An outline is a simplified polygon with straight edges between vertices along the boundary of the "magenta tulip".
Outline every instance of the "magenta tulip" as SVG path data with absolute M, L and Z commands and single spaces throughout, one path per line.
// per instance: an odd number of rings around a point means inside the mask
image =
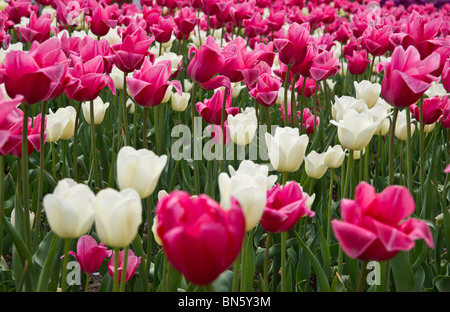
M 353 52 L 352 56 L 345 56 L 348 61 L 348 69 L 351 74 L 356 75 L 361 75 L 366 71 L 367 67 L 370 62 L 367 57 L 367 53 L 366 50 L 362 50 L 358 51 L 353 51 Z
M 79 263 L 81 271 L 89 275 L 91 275 L 97 271 L 103 262 L 106 257 L 110 257 L 112 252 L 106 248 L 103 243 L 98 244 L 94 238 L 88 235 L 84 235 L 78 239 L 77 246 L 77 252 L 70 251 L 69 254 L 75 257 Z
M 305 23 L 300 25 L 294 22 L 289 28 L 287 36 L 285 39 L 275 39 L 274 44 L 276 48 L 279 52 L 279 60 L 286 65 L 290 65 L 292 66 L 299 65 L 304 59 L 307 53 L 307 49 L 310 36 L 310 25 Z
M 391 27 L 387 25 L 380 28 L 377 28 L 373 26 L 369 26 L 365 31 L 361 38 L 361 44 L 363 48 L 367 50 L 371 55 L 375 56 L 379 56 L 384 54 L 389 48 L 391 44 L 390 39 L 392 32 Z
M 241 250 L 245 231 L 245 217 L 237 201 L 232 198 L 230 208 L 226 211 L 215 201 L 206 195 L 202 194 L 195 198 L 191 197 L 186 191 L 175 191 L 159 200 L 156 207 L 157 225 L 157 232 L 162 242 L 163 249 L 170 263 L 190 281 L 197 285 L 205 285 L 212 282 L 231 265 Z
M 259 77 L 254 88 L 249 92 L 249 95 L 256 99 L 258 103 L 266 107 L 270 107 L 276 102 L 281 83 L 278 79 L 267 73 L 262 73 Z
M 450 92 L 450 57 L 445 63 L 442 70 L 442 84 L 446 91 L 449 92 Z
M 132 96 L 139 105 L 146 107 L 152 107 L 160 104 L 164 98 L 167 89 L 171 84 L 181 96 L 182 90 L 181 84 L 178 80 L 169 81 L 172 67 L 171 61 L 161 61 L 153 65 L 151 63 L 147 57 L 142 65 L 142 69 L 134 72 L 132 77 L 127 77 L 127 85 Z
M 18 34 L 22 41 L 28 42 L 37 41 L 41 43 L 46 40 L 50 37 L 51 23 L 51 16 L 49 13 L 43 14 L 38 17 L 34 11 L 31 14 L 29 22 L 26 27 L 21 27 L 17 28 Z
M 316 56 L 313 60 L 310 70 L 311 77 L 316 81 L 321 81 L 326 79 L 330 76 L 335 76 L 340 69 L 339 60 L 333 57 L 333 52 L 325 50 Z
M 401 45 L 394 50 L 390 61 L 377 64 L 377 71 L 380 72 L 384 69 L 385 73 L 382 83 L 382 95 L 385 101 L 394 107 L 406 107 L 418 101 L 423 94 L 431 85 L 432 80 L 437 82 L 438 78 L 429 74 L 439 67 L 439 54 L 432 54 L 423 60 L 420 59 L 420 55 L 417 49 L 413 46 L 409 46 L 406 52 Z
M 415 202 L 407 188 L 395 185 L 389 186 L 379 194 L 375 193 L 374 187 L 362 181 L 355 189 L 355 200 L 342 199 L 340 208 L 343 221 L 333 220 L 332 225 L 334 233 L 340 245 L 345 253 L 352 258 L 369 261 L 371 260 L 380 261 L 391 259 L 400 251 L 406 251 L 412 249 L 417 239 L 424 239 L 430 249 L 434 247 L 431 231 L 424 221 L 408 217 L 415 211 Z
M 9 135 L 9 130 L 10 126 L 21 118 L 15 120 L 13 111 L 20 111 L 17 107 L 21 102 L 23 100 L 23 96 L 19 95 L 14 98 L 15 99 L 9 100 L 5 100 L 2 92 L 0 92 L 0 152 L 2 147 L 8 139 Z
M 171 17 L 166 17 L 164 18 L 160 16 L 158 22 L 149 28 L 151 32 L 155 38 L 155 41 L 162 43 L 168 42 L 170 40 L 172 32 L 173 32 L 173 27 L 174 23 Z
M 128 282 L 134 275 L 138 267 L 140 266 L 142 257 L 135 256 L 134 252 L 130 249 L 128 252 L 128 256 L 126 268 L 126 278 L 125 282 Z M 118 274 L 118 281 L 120 285 L 121 283 L 123 267 L 124 267 L 125 250 L 119 251 Z M 110 260 L 108 264 L 108 271 L 111 278 L 113 278 L 114 274 L 115 264 L 115 257 L 114 252 L 112 252 Z
M 118 21 L 111 18 L 108 10 L 99 5 L 95 7 L 92 13 L 92 17 L 90 19 L 90 28 L 93 34 L 99 37 L 104 36 L 108 33 L 110 29 L 114 29 L 116 26 Z
M 187 39 L 190 34 L 194 29 L 198 21 L 198 17 L 197 19 L 195 12 L 189 7 L 185 7 L 180 10 L 179 15 L 174 18 L 174 21 L 177 27 L 178 31 L 182 33 L 185 37 L 182 39 Z
M 231 107 L 232 99 L 230 91 L 225 94 L 225 90 L 220 90 L 214 93 L 212 99 L 205 99 L 204 102 L 199 102 L 196 104 L 196 108 L 200 115 L 208 124 L 221 125 L 222 108 L 224 96 L 226 96 L 225 116 L 224 120 L 227 120 L 227 116 L 231 114 L 233 116 L 239 113 L 239 107 Z
M 423 111 L 423 120 L 424 124 L 432 124 L 439 120 L 445 107 L 450 103 L 448 95 L 441 98 L 438 96 L 436 96 L 432 98 L 425 98 L 422 105 Z M 417 104 L 413 104 L 409 107 L 411 112 L 414 116 L 417 121 L 420 121 L 420 112 L 419 108 Z
M 261 225 L 266 231 L 274 233 L 286 232 L 293 228 L 300 218 L 304 216 L 313 217 L 315 213 L 309 209 L 306 203 L 308 197 L 304 195 L 302 189 L 298 183 L 294 181 L 290 181 L 281 187 L 279 183 L 267 192 L 267 202 L 262 217 L 260 221 Z

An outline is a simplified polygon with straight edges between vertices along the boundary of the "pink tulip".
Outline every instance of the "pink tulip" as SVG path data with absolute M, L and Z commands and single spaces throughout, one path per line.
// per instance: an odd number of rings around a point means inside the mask
M 49 99 L 59 87 L 67 71 L 68 62 L 64 62 L 64 55 L 61 53 L 59 39 L 55 38 L 51 38 L 40 45 L 35 41 L 28 53 L 21 51 L 11 51 L 6 55 L 3 76 L 6 91 L 11 99 L 18 95 L 23 95 L 24 101 L 28 104 L 32 104 Z
M 442 107 L 442 115 L 439 120 L 439 121 L 444 128 L 450 129 L 450 101 L 448 100 L 445 106 Z
M 276 48 L 279 52 L 279 60 L 286 65 L 290 65 L 292 66 L 299 65 L 304 59 L 307 53 L 307 49 L 309 38 L 310 32 L 310 28 L 309 24 L 301 24 L 293 23 L 289 28 L 287 36 L 285 39 L 275 39 L 274 44 Z
M 280 11 L 276 12 L 272 12 L 269 16 L 267 20 L 267 26 L 270 31 L 274 31 L 275 32 L 281 29 L 284 24 L 285 20 L 285 15 L 286 15 L 284 11 Z
M 54 0 L 54 4 L 56 5 L 57 13 L 57 20 L 58 24 L 65 27 L 70 26 L 77 26 L 78 21 L 77 19 L 82 11 L 79 1 L 67 1 L 67 2 L 60 0 Z
M 387 25 L 380 28 L 377 28 L 373 26 L 369 26 L 364 33 L 361 38 L 361 43 L 362 47 L 368 51 L 371 55 L 375 56 L 379 56 L 384 54 L 389 48 L 391 44 L 390 40 L 389 40 L 392 33 L 391 27 Z
M 266 73 L 262 73 L 259 77 L 254 88 L 249 92 L 249 95 L 256 99 L 258 103 L 266 107 L 270 107 L 276 102 L 281 84 L 280 80 L 275 78 L 271 75 Z
M 128 282 L 134 275 L 141 262 L 142 257 L 136 257 L 133 251 L 130 249 L 128 252 L 128 256 L 126 270 L 126 278 L 125 282 Z M 121 283 L 122 273 L 124 264 L 125 250 L 119 252 L 118 275 L 118 279 L 120 285 Z M 108 264 L 108 270 L 109 274 L 113 279 L 115 267 L 115 257 L 114 252 L 112 252 L 110 260 Z
M 90 28 L 93 34 L 99 37 L 104 36 L 108 33 L 110 29 L 112 29 L 116 27 L 118 21 L 111 18 L 108 10 L 104 8 L 100 5 L 95 7 L 92 13 L 92 17 L 90 19 Z
M 117 56 L 114 52 L 109 43 L 106 39 L 97 40 L 91 39 L 93 40 L 82 40 L 79 54 L 83 62 L 87 62 L 98 56 L 102 56 L 104 64 L 104 73 L 111 73 L 113 66 L 116 62 Z M 84 38 L 90 38 L 88 35 Z
M 9 100 L 5 100 L 2 92 L 0 92 L 0 150 L 5 143 L 8 139 L 9 135 L 9 129 L 11 126 L 11 119 L 14 119 L 12 112 L 19 109 L 16 108 L 21 102 L 23 100 L 23 96 L 19 95 L 14 98 L 15 99 Z M 10 114 L 12 115 L 10 118 Z
M 194 29 L 198 21 L 198 19 L 194 11 L 188 7 L 183 7 L 180 11 L 178 16 L 175 17 L 174 20 L 175 23 L 179 32 L 180 32 L 184 35 L 183 39 L 187 39 L 190 34 Z
M 69 74 L 72 78 L 72 82 L 66 87 L 65 92 L 68 97 L 77 101 L 90 101 L 95 99 L 99 94 L 102 89 L 108 86 L 114 95 L 116 91 L 114 83 L 111 77 L 104 73 L 104 64 L 103 57 L 99 55 L 84 63 L 81 58 L 73 57 L 74 67 L 69 70 Z
M 321 81 L 326 79 L 330 76 L 335 76 L 340 69 L 339 60 L 334 58 L 333 57 L 333 51 L 323 51 L 315 57 L 312 63 L 310 70 L 311 77 L 316 81 Z
M 225 132 L 226 136 L 222 136 L 222 130 L 221 125 L 210 124 L 205 128 L 207 132 L 208 133 L 209 133 L 213 141 L 217 144 L 224 144 L 224 145 L 228 144 L 232 141 L 229 129 L 227 120 L 225 120 L 224 123 Z
M 204 89 L 211 90 L 215 89 L 221 86 L 224 86 L 231 90 L 231 85 L 230 80 L 226 77 L 221 75 L 217 75 L 225 66 L 225 57 L 221 51 L 219 45 L 217 44 L 212 36 L 208 36 L 205 43 L 196 51 L 187 68 L 187 73 L 189 77 L 201 87 Z M 191 48 L 188 55 L 190 55 L 195 48 Z
M 39 19 L 34 11 L 31 14 L 29 22 L 26 27 L 21 27 L 17 28 L 18 34 L 22 41 L 28 42 L 37 41 L 41 43 L 46 40 L 50 37 L 51 23 L 51 15 L 48 13 L 40 15 Z
M 212 99 L 205 99 L 204 102 L 199 102 L 196 104 L 196 108 L 202 118 L 209 124 L 221 125 L 222 108 L 224 96 L 226 96 L 225 116 L 224 120 L 227 120 L 227 116 L 230 114 L 234 116 L 239 113 L 239 107 L 231 107 L 232 99 L 230 91 L 225 94 L 225 90 L 220 90 L 214 93 Z
M 351 74 L 356 75 L 361 75 L 366 71 L 367 67 L 370 62 L 367 57 L 367 53 L 366 50 L 362 50 L 358 51 L 353 51 L 353 52 L 352 56 L 345 56 L 348 61 L 348 69 Z
M 164 18 L 160 16 L 158 22 L 149 28 L 151 32 L 155 38 L 155 41 L 162 43 L 168 42 L 170 40 L 173 29 L 173 25 L 174 23 L 171 17 L 166 17 Z
M 301 75 L 295 84 L 295 87 L 299 96 L 303 95 L 303 84 L 305 79 L 306 79 L 305 83 L 305 87 L 304 96 L 306 97 L 310 97 L 315 94 L 316 90 L 316 83 L 313 79 L 309 78 L 305 78 L 302 76 Z
M 406 251 L 412 249 L 417 239 L 424 239 L 429 247 L 433 249 L 433 240 L 431 232 L 427 224 L 424 221 L 408 217 L 415 211 L 415 203 L 407 188 L 395 185 L 389 186 L 379 194 L 375 193 L 374 187 L 362 181 L 355 189 L 355 200 L 341 199 L 341 213 L 343 221 L 333 220 L 332 224 L 334 233 L 340 245 L 345 253 L 352 258 L 369 261 L 369 260 L 382 261 L 390 259 L 400 251 Z
M 10 0 L 5 8 L 5 10 L 8 15 L 10 20 L 14 22 L 14 24 L 18 24 L 21 22 L 21 18 L 24 17 L 29 18 L 32 12 L 38 13 L 38 6 L 37 4 L 33 5 L 31 1 L 23 0 Z
M 442 70 L 442 84 L 446 91 L 449 92 L 450 92 L 450 57 L 445 63 Z
M 423 101 L 423 120 L 424 124 L 432 124 L 436 122 L 440 118 L 445 107 L 449 105 L 449 97 L 445 96 L 441 98 L 438 96 L 431 98 L 425 98 Z M 414 116 L 417 121 L 420 122 L 420 112 L 419 108 L 417 104 L 413 104 L 409 107 L 411 112 Z
M 3 14 L 2 15 L 0 11 L 0 44 L 6 48 L 8 48 L 10 43 L 11 37 L 8 33 L 7 35 L 7 18 L 5 15 L 5 13 Z
M 132 96 L 139 105 L 146 107 L 152 107 L 160 104 L 164 97 L 167 89 L 171 84 L 181 96 L 182 90 L 181 84 L 178 80 L 173 81 L 169 81 L 172 67 L 171 61 L 162 61 L 152 65 L 150 61 L 146 58 L 140 71 L 135 71 L 132 77 L 127 77 L 127 85 Z
M 302 189 L 298 183 L 294 181 L 289 181 L 284 186 L 276 185 L 267 192 L 267 202 L 262 217 L 260 221 L 261 225 L 266 231 L 274 233 L 286 232 L 293 228 L 300 218 L 304 216 L 313 217 L 315 213 L 308 208 L 306 204 L 307 198 L 303 193 Z
M 69 254 L 75 257 L 80 265 L 81 271 L 89 275 L 91 275 L 97 271 L 103 262 L 106 257 L 110 257 L 112 252 L 105 247 L 103 243 L 98 244 L 94 238 L 88 235 L 84 235 L 78 239 L 77 246 L 77 253 L 70 251 Z
M 157 225 L 157 232 L 162 242 L 163 249 L 170 263 L 190 281 L 197 285 L 205 285 L 212 282 L 231 265 L 241 250 L 245 231 L 245 218 L 241 208 L 236 200 L 232 197 L 230 208 L 226 211 L 215 201 L 206 195 L 202 194 L 195 198 L 183 191 L 175 191 L 159 200 L 156 207 Z
M 343 21 L 338 24 L 339 25 L 337 30 L 333 33 L 333 35 L 335 39 L 336 40 L 343 44 L 347 43 L 351 36 L 351 32 L 347 22 Z
M 260 13 L 255 13 L 251 18 L 243 21 L 245 35 L 249 38 L 254 38 L 260 35 L 267 35 L 268 31 L 267 24 L 267 20 L 263 19 Z
M 150 46 L 154 40 L 154 37 L 149 38 L 145 30 L 139 26 L 134 22 L 129 25 L 123 35 L 124 38 L 122 43 L 115 44 L 111 46 L 116 53 L 117 57 L 115 65 L 122 71 L 126 73 L 130 73 L 137 69 L 139 69 L 144 61 L 144 58 L 149 55 L 149 51 Z
M 444 173 L 450 173 L 450 164 L 448 164 L 444 170 Z
M 385 73 L 382 83 L 382 95 L 385 101 L 394 107 L 406 107 L 418 101 L 424 93 L 430 86 L 432 81 L 438 81 L 436 77 L 429 74 L 439 67 L 439 60 L 440 56 L 437 54 L 432 54 L 423 60 L 420 59 L 420 55 L 417 49 L 413 46 L 409 46 L 406 52 L 402 46 L 398 46 L 393 53 L 390 61 L 377 64 L 377 71 L 380 72 L 384 69 Z
M 243 21 L 252 17 L 254 11 L 255 1 L 253 0 L 251 1 L 239 3 L 235 3 L 230 9 L 230 14 L 236 26 L 242 25 Z
M 306 134 L 313 134 L 314 132 L 315 127 L 319 125 L 320 123 L 320 118 L 319 116 L 315 117 L 311 112 L 309 108 L 304 108 L 303 112 L 301 111 L 297 111 L 298 116 L 299 124 L 302 123 L 302 130 L 305 131 L 306 129 Z

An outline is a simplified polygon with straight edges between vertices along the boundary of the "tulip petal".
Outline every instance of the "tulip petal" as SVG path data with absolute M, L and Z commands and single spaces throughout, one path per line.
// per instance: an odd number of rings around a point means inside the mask
M 362 255 L 377 238 L 375 234 L 365 229 L 352 224 L 336 220 L 333 220 L 332 223 L 333 230 L 335 235 L 338 240 L 340 245 L 345 253 L 350 257 L 355 259 Z

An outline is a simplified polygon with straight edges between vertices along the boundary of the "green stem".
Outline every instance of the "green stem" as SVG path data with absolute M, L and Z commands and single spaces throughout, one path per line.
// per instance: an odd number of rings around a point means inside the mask
M 357 291 L 359 292 L 363 292 L 364 290 L 365 282 L 366 278 L 367 266 L 368 261 L 361 261 L 361 265 L 360 270 L 357 287 Z
M 147 272 L 149 272 L 152 259 L 153 238 L 152 231 L 153 218 L 152 217 L 152 209 L 151 198 L 150 196 L 145 199 L 146 203 L 147 215 L 148 230 L 147 231 L 147 259 L 146 266 Z
M 128 257 L 129 247 L 128 245 L 125 249 L 123 261 L 122 268 L 121 276 L 120 281 L 120 292 L 124 292 L 125 291 L 126 279 L 127 267 Z
M 288 180 L 288 172 L 282 172 L 282 185 L 285 185 Z
M 123 120 L 124 124 L 125 136 L 124 145 L 128 145 L 129 143 L 129 132 L 128 125 L 127 112 L 126 108 L 127 86 L 126 81 L 127 73 L 124 72 L 123 83 L 123 90 L 122 97 L 123 106 L 122 104 L 123 114 Z
M 330 235 L 331 227 L 331 216 L 332 196 L 333 192 L 334 172 L 334 168 L 331 168 L 330 178 L 329 197 L 328 205 L 327 210 L 327 245 L 330 246 L 330 239 L 331 233 Z
M 210 284 L 208 284 L 204 286 L 205 292 L 214 292 L 214 288 L 211 282 Z
M 162 108 L 158 107 L 161 105 L 158 105 L 154 107 L 153 106 L 154 124 L 155 136 L 156 142 L 156 146 L 157 154 L 160 155 L 161 155 L 161 148 L 160 144 L 161 142 L 160 138 L 161 134 L 159 130 L 159 125 L 161 121 L 159 119 L 159 110 Z
M 342 196 L 342 198 L 349 198 L 349 187 L 350 181 L 351 169 L 353 161 L 354 156 L 354 152 L 353 150 L 349 150 L 349 156 L 346 171 L 347 169 L 346 174 L 344 188 Z
M 67 174 L 66 170 L 67 164 L 67 159 L 66 155 L 67 151 L 67 140 L 62 140 L 62 176 L 63 178 L 67 178 Z
M 420 210 L 425 209 L 426 212 L 427 208 L 428 207 L 424 207 L 424 195 L 425 167 L 425 153 L 424 149 L 425 137 L 424 127 L 425 125 L 423 121 L 423 98 L 422 96 L 419 102 L 419 111 L 420 135 L 419 140 L 420 138 L 420 168 L 419 175 L 420 173 L 419 179 L 421 187 L 420 188 L 420 195 L 421 193 L 420 200 Z M 424 214 L 425 218 L 427 218 L 428 217 L 426 213 Z
M 64 239 L 64 254 L 62 271 L 61 282 L 61 286 L 62 292 L 66 292 L 67 288 L 67 267 L 69 255 L 70 244 L 70 240 L 71 239 L 68 238 Z
M 118 279 L 119 274 L 118 270 L 119 266 L 119 255 L 120 249 L 118 248 L 114 248 L 114 264 L 113 283 L 113 292 L 118 292 L 119 290 L 119 277 Z
M 94 184 L 96 188 L 100 188 L 100 181 L 98 169 L 98 163 L 96 147 L 96 137 L 95 133 L 94 114 L 94 103 L 92 99 L 90 102 L 90 120 L 91 140 L 91 150 L 93 162 L 94 178 Z
M 286 257 L 286 246 L 287 236 L 287 232 L 282 232 L 281 235 L 281 266 L 282 264 L 281 273 L 281 289 L 282 293 L 287 291 L 286 272 L 287 268 Z
M 54 178 L 57 179 L 56 174 L 56 160 L 55 143 L 53 142 L 51 142 L 52 159 L 52 173 Z
M 222 104 L 221 119 L 221 124 L 222 136 L 220 144 L 222 155 L 220 163 L 221 167 L 221 172 L 225 172 L 225 147 L 223 143 L 226 137 L 225 124 L 224 126 L 225 120 L 225 113 L 227 101 L 227 96 L 228 88 L 225 87 L 224 92 Z
M 232 288 L 232 292 L 238 292 L 239 290 L 239 273 L 240 259 L 240 255 L 238 255 L 235 260 L 233 266 L 233 279 Z
M 73 157 L 74 175 L 74 179 L 77 183 L 79 178 L 78 169 L 78 160 L 77 162 L 78 156 L 78 131 L 79 123 L 80 111 L 82 103 L 80 102 L 79 101 L 78 106 L 76 111 L 76 115 L 74 127 L 73 148 Z
M 407 186 L 410 193 L 412 194 L 413 190 L 413 186 L 412 182 L 413 178 L 412 169 L 412 154 L 411 133 L 411 117 L 409 109 L 408 108 L 406 112 L 407 138 L 407 154 L 406 152 L 407 158 Z
M 143 123 L 142 127 L 143 133 L 143 147 L 144 149 L 148 149 L 147 131 L 148 115 L 148 107 L 143 107 Z
M 294 128 L 296 127 L 297 113 L 297 108 L 295 96 L 295 84 L 298 78 L 298 74 L 294 74 L 293 80 L 291 86 L 291 119 L 292 127 Z
M 23 116 L 22 131 L 22 163 L 23 161 L 22 170 L 22 186 L 23 204 L 25 219 L 25 242 L 28 250 L 31 250 L 31 231 L 29 219 L 30 212 L 29 209 L 29 189 L 28 166 L 28 122 L 30 106 L 26 102 L 23 106 L 23 110 L 24 114 Z
M 284 106 L 285 122 L 285 126 L 288 126 L 289 124 L 288 105 L 288 96 L 287 98 L 288 90 L 289 80 L 291 65 L 287 65 L 287 67 L 284 85 Z
M 241 258 L 241 269 L 240 273 L 241 277 L 240 282 L 240 289 L 241 291 L 245 291 L 246 289 L 246 264 L 246 254 L 247 236 L 247 232 L 244 236 L 242 247 Z
M 393 185 L 394 181 L 394 146 L 395 130 L 399 109 L 396 107 L 394 107 L 393 116 L 393 120 L 391 125 L 391 129 L 389 141 L 389 185 Z
M 264 269 L 263 273 L 264 281 L 264 290 L 265 292 L 269 292 L 269 279 L 268 275 L 269 257 L 269 253 L 271 245 L 272 238 L 273 234 L 270 232 L 267 233 L 266 245 L 264 263 Z
M 197 85 L 194 81 L 192 88 L 191 93 L 192 91 L 191 98 L 191 115 L 192 129 L 191 129 L 193 137 L 193 144 L 191 149 L 191 153 L 193 153 L 194 163 L 194 172 L 195 190 L 195 194 L 200 194 L 200 185 L 199 168 L 199 164 L 197 159 L 196 161 L 195 152 L 196 139 L 195 130 L 195 98 Z
M 84 292 L 88 292 L 89 288 L 89 284 L 90 276 L 89 274 L 86 274 L 86 280 Z

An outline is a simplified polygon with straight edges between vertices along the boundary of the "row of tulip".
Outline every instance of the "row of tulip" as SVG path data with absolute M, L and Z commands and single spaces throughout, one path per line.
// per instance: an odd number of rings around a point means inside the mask
M 71 280 L 69 260 L 76 260 L 82 272 L 86 292 L 93 276 L 101 276 L 101 291 L 193 291 L 200 290 L 247 291 L 412 291 L 446 291 L 448 282 L 449 203 L 450 73 L 450 6 L 417 5 L 397 6 L 390 0 L 382 6 L 377 2 L 325 1 L 161 1 L 141 1 L 141 5 L 103 1 L 15 0 L 0 4 L 0 62 L 0 173 L 1 291 L 80 291 L 81 282 Z M 366 271 L 371 260 L 379 263 L 380 280 L 370 284 Z

